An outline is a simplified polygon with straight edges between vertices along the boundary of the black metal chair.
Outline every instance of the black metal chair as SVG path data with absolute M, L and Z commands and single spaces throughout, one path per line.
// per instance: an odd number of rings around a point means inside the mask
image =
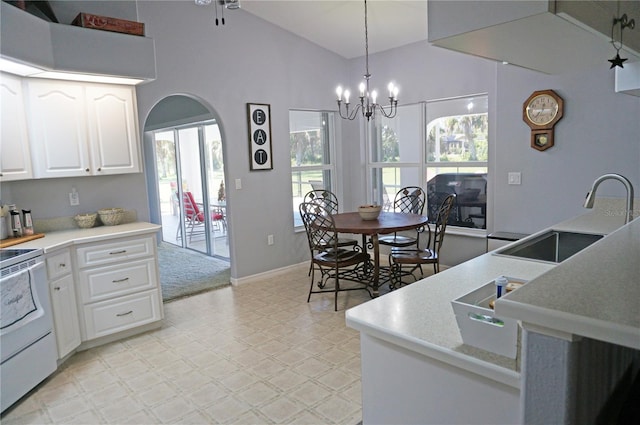
M 397 192 L 395 196 L 392 210 L 396 212 L 409 213 L 422 215 L 426 200 L 426 194 L 422 188 L 414 186 L 409 186 L 401 189 Z M 419 242 L 419 235 L 423 230 L 422 228 L 417 230 L 415 237 L 395 233 L 391 235 L 387 235 L 379 237 L 379 244 L 394 247 L 403 247 L 418 246 Z
M 435 274 L 440 271 L 439 254 L 444 239 L 448 218 L 453 206 L 455 198 L 455 194 L 449 194 L 443 201 L 438 208 L 434 225 L 433 238 L 429 229 L 429 239 L 424 249 L 419 248 L 393 247 L 389 256 L 389 260 L 392 271 L 392 288 L 396 288 L 401 285 L 402 277 L 410 275 L 417 279 L 414 274 L 416 269 L 420 269 L 422 278 L 422 272 L 421 265 L 426 264 L 433 264 Z M 409 271 L 405 271 L 401 268 L 405 265 L 411 265 L 414 267 Z
M 335 228 L 335 224 L 331 211 L 321 204 L 313 203 L 301 203 L 299 209 L 306 231 L 311 257 L 311 283 L 307 302 L 310 301 L 311 294 L 334 292 L 334 308 L 337 312 L 337 298 L 340 291 L 369 290 L 364 273 L 364 266 L 369 260 L 369 256 L 361 251 L 339 247 L 338 242 L 338 234 Z M 355 282 L 355 285 L 341 286 L 341 281 L 348 281 Z M 316 267 L 320 273 L 320 279 L 315 283 L 315 275 Z M 319 288 L 314 290 L 314 282 Z
M 309 203 L 315 203 L 324 206 L 331 214 L 335 214 L 339 212 L 339 206 L 337 196 L 329 190 L 321 189 L 314 189 L 305 194 L 302 202 Z M 338 247 L 358 246 L 358 242 L 356 239 L 348 238 L 338 238 Z M 308 274 L 311 275 L 311 267 Z M 324 248 L 319 247 L 321 251 Z

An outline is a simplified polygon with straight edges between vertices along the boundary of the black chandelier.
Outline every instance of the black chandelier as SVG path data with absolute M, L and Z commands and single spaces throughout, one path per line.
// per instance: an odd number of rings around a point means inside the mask
M 388 118 L 394 118 L 397 112 L 397 101 L 398 87 L 391 82 L 388 84 L 389 100 L 388 113 L 384 107 L 377 103 L 377 90 L 370 91 L 369 82 L 371 75 L 369 71 L 368 36 L 367 7 L 367 1 L 364 0 L 364 7 L 365 49 L 365 67 L 364 82 L 360 83 L 359 89 L 360 93 L 359 97 L 360 103 L 350 110 L 350 92 L 348 89 L 343 91 L 342 87 L 338 86 L 336 90 L 338 109 L 340 117 L 344 119 L 353 120 L 356 118 L 358 111 L 361 111 L 363 116 L 369 120 L 372 116 L 375 118 L 376 109 L 384 116 Z M 344 112 L 342 107 L 343 103 L 344 96 Z

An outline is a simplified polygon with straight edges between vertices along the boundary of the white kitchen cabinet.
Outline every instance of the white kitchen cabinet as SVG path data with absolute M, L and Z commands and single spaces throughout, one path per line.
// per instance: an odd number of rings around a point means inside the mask
M 39 79 L 28 79 L 29 125 L 33 155 L 33 173 L 35 178 L 43 178 L 100 175 L 140 172 L 137 115 L 134 87 L 103 84 L 95 84 L 67 81 Z
M 71 256 L 69 249 L 64 249 L 47 256 L 46 262 L 53 313 L 54 323 L 54 331 L 56 338 L 58 353 L 58 358 L 61 359 L 78 347 L 81 343 L 81 338 L 74 282 L 72 271 Z
M 33 178 L 25 108 L 23 94 L 22 79 L 10 74 L 0 73 L 0 95 L 1 99 L 0 120 L 1 135 L 0 142 L 0 182 L 29 179 Z
M 101 85 L 87 85 L 86 93 L 89 139 L 91 148 L 92 166 L 93 173 L 99 175 L 133 173 L 140 171 L 137 113 L 134 88 L 129 86 Z
M 81 308 L 83 340 L 88 341 L 107 336 L 159 321 L 163 316 L 155 246 L 155 236 L 149 236 L 112 239 L 108 241 L 79 245 L 76 251 L 78 274 L 77 284 L 81 295 Z

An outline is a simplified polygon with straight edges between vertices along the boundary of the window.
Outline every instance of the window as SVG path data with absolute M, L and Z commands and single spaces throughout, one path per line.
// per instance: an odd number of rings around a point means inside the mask
M 420 186 L 422 148 L 423 144 L 421 132 L 422 127 L 423 107 L 422 103 L 397 107 L 398 111 L 395 118 L 387 118 L 377 115 L 375 120 L 370 121 L 369 153 L 370 165 L 370 176 L 372 184 L 372 200 L 387 210 L 391 208 L 396 192 L 401 188 L 407 186 Z
M 464 227 L 486 229 L 486 207 L 488 156 L 488 99 L 486 95 L 481 95 L 426 102 L 427 119 L 426 134 L 427 138 L 425 163 L 426 169 L 427 194 L 431 202 L 428 206 L 429 212 L 433 212 L 445 196 L 451 193 L 456 193 L 456 200 L 448 221 L 449 225 Z
M 426 102 L 398 107 L 397 116 L 390 119 L 379 115 L 369 123 L 368 152 L 368 162 L 371 196 L 372 201 L 390 209 L 397 191 L 404 186 L 421 186 L 428 192 L 426 215 L 435 220 L 434 212 L 448 193 L 456 193 L 456 201 L 448 222 L 452 226 L 486 229 L 486 204 L 488 157 L 488 100 L 486 94 Z
M 313 189 L 326 189 L 335 193 L 335 167 L 333 162 L 334 136 L 334 113 L 323 111 L 311 111 L 291 110 L 289 114 L 290 130 L 290 152 L 292 172 L 292 194 L 294 218 L 294 226 L 300 228 L 303 224 L 299 215 L 299 205 L 302 201 L 305 194 Z

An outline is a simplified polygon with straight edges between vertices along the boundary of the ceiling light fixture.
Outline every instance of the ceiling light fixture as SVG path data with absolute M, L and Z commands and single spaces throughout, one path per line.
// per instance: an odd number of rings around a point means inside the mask
M 336 90 L 339 115 L 342 119 L 354 120 L 359 110 L 361 111 L 363 116 L 369 121 L 372 115 L 375 118 L 376 110 L 386 117 L 391 118 L 395 117 L 397 110 L 397 100 L 398 88 L 391 81 L 388 86 L 389 96 L 389 103 L 388 112 L 381 105 L 377 103 L 377 90 L 370 91 L 369 82 L 371 75 L 369 71 L 368 36 L 367 5 L 367 1 L 364 0 L 364 17 L 365 39 L 365 73 L 364 75 L 365 81 L 361 83 L 359 87 L 360 93 L 360 104 L 357 104 L 350 112 L 350 92 L 348 89 L 343 91 L 342 87 L 338 86 Z M 343 100 L 344 95 L 344 113 L 342 106 Z
M 224 10 L 225 8 L 231 10 L 236 10 L 240 8 L 240 0 L 194 0 L 196 5 L 203 6 L 207 6 L 214 2 L 215 12 L 215 23 L 217 27 L 220 23 L 225 26 Z M 219 5 L 221 9 L 221 21 L 218 18 L 218 9 Z

